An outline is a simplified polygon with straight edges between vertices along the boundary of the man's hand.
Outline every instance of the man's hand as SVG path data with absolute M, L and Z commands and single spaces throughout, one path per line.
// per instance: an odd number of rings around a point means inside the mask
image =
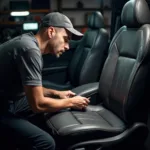
M 76 95 L 76 94 L 69 90 L 67 91 L 58 91 L 57 94 L 61 99 L 70 98 Z
M 72 98 L 71 97 L 72 107 L 70 108 L 79 109 L 85 109 L 88 105 L 90 101 L 89 102 L 89 98 L 84 97 L 80 96 L 76 96 Z

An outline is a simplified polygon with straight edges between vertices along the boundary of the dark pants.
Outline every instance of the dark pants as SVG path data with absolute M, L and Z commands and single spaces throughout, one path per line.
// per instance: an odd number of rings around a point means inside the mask
M 43 128 L 44 122 L 42 122 L 42 119 L 43 115 L 41 114 L 37 114 L 33 113 L 28 104 L 26 97 L 25 97 L 20 100 L 16 102 L 9 105 L 9 111 L 6 113 L 0 114 L 0 135 L 1 137 L 0 146 L 2 143 L 5 148 L 11 146 L 11 143 L 21 149 L 30 150 L 54 150 L 55 148 L 55 143 L 53 139 Z M 7 141 L 8 141 L 8 144 L 2 142 Z M 0 149 L 2 149 L 1 146 Z

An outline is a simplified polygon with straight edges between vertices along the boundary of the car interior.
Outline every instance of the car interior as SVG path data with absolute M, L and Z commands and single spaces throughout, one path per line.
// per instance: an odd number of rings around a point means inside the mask
M 44 68 L 43 72 L 43 85 L 44 87 L 49 88 L 60 90 L 68 90 L 86 83 L 97 82 L 99 78 L 107 52 L 108 48 L 108 33 L 106 29 L 103 27 L 105 27 L 104 23 L 104 19 L 101 13 L 99 12 L 92 12 L 94 13 L 90 15 L 88 19 L 88 30 L 84 33 L 84 37 L 79 41 L 73 43 L 73 40 L 71 44 L 73 46 L 70 48 L 75 48 L 74 53 L 70 63 L 69 64 L 68 68 L 65 73 L 66 73 L 66 78 L 67 79 L 62 79 L 64 77 L 59 74 L 59 68 L 51 67 L 51 70 L 50 69 L 48 69 Z M 55 75 L 59 78 L 61 78 L 64 82 L 65 80 L 65 82 L 61 84 L 53 82 L 52 71 L 51 72 L 52 69 L 55 73 Z M 46 74 L 46 70 L 48 75 L 44 75 L 45 74 Z M 55 70 L 57 70 L 57 76 Z M 61 68 L 60 69 L 63 71 Z
M 43 85 L 44 87 L 59 90 L 70 90 L 78 95 L 90 98 L 90 103 L 85 109 L 79 110 L 69 108 L 53 113 L 44 113 L 42 122 L 40 122 L 46 126 L 46 131 L 55 139 L 56 145 L 56 150 L 125 150 L 129 149 L 136 150 L 150 150 L 150 104 L 149 100 L 150 78 L 150 0 L 112 0 L 111 7 L 111 20 L 110 33 L 107 32 L 104 16 L 102 12 L 97 10 L 92 12 L 87 18 L 87 29 L 82 37 L 73 36 L 70 42 L 70 49 L 63 54 L 60 58 L 50 55 L 43 55 L 44 67 L 42 73 Z M 4 42 L 21 33 L 17 31 L 10 36 L 0 37 L 0 42 Z M 11 150 L 22 150 L 15 146 L 11 146 L 11 140 L 8 144 Z M 0 143 L 0 149 L 5 150 Z
M 148 102 L 146 97 L 149 91 L 149 72 L 150 62 L 149 64 L 150 57 L 149 53 L 150 49 L 150 40 L 149 42 L 150 34 L 150 11 L 148 5 L 145 0 L 129 0 L 124 6 L 121 13 L 121 18 L 122 26 L 115 34 L 110 43 L 107 57 L 102 70 L 99 82 L 86 84 L 79 86 L 71 90 L 80 95 L 90 97 L 96 95 L 95 97 L 97 104 L 90 104 L 86 109 L 81 111 L 70 109 L 65 110 L 52 114 L 45 114 L 45 119 L 50 133 L 55 137 L 59 147 L 70 150 L 77 149 L 110 149 L 126 149 L 131 148 L 135 149 L 142 148 L 144 142 L 148 134 L 148 128 L 146 124 L 148 117 Z

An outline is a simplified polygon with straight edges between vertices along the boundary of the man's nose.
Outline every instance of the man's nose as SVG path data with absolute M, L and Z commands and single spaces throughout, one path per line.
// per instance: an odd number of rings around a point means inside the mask
M 67 50 L 69 49 L 69 43 L 65 44 L 65 48 L 64 46 L 65 50 Z

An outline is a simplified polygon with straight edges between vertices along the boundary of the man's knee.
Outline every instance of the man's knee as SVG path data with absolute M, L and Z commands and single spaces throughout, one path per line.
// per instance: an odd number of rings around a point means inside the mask
M 47 141 L 48 143 L 49 148 L 50 146 L 50 150 L 55 150 L 55 146 L 56 147 L 54 139 L 50 136 L 49 136 Z
M 43 137 L 42 135 L 39 141 L 39 142 L 36 143 L 36 148 L 40 150 L 43 150 L 41 149 L 46 150 L 55 150 L 55 142 L 53 138 L 47 133 L 45 132 L 43 135 Z

